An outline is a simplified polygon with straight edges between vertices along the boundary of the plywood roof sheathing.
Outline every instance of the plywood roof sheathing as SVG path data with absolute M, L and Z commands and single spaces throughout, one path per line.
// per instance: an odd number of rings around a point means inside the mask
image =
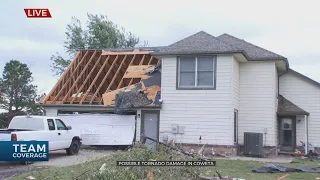
M 134 55 L 133 56 L 130 62 L 128 67 L 131 66 L 136 56 L 136 54 Z M 120 82 L 117 87 L 118 90 L 122 85 L 123 83 L 123 77 L 122 77 Z

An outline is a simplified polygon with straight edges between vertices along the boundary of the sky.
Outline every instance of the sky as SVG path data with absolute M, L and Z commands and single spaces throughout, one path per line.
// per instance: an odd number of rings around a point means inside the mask
M 137 0 L 133 1 L 115 0 L 70 0 L 66 1 L 58 0 L 53 1 L 33 0 L 24 1 L 12 0 L 1 0 L 0 11 L 1 26 L 0 31 L 0 73 L 2 73 L 5 63 L 13 59 L 27 63 L 33 74 L 34 82 L 38 87 L 39 93 L 48 93 L 55 84 L 58 77 L 54 76 L 50 66 L 51 65 L 50 56 L 58 52 L 65 56 L 63 44 L 66 37 L 65 32 L 67 24 L 71 22 L 71 17 L 74 16 L 81 20 L 85 27 L 86 13 L 107 15 L 108 19 L 130 31 L 139 37 L 141 41 L 148 41 L 149 46 L 157 46 L 168 45 L 202 30 L 214 36 L 227 33 L 252 43 L 288 58 L 291 68 L 315 80 L 320 82 L 320 48 L 319 44 L 320 20 L 319 1 L 290 1 L 284 0 L 278 1 L 270 0 L 266 1 L 246 0 L 236 1 L 228 0 L 199 0 L 195 1 L 165 0 L 157 1 Z M 48 8 L 53 18 L 40 19 L 27 18 L 23 8 Z

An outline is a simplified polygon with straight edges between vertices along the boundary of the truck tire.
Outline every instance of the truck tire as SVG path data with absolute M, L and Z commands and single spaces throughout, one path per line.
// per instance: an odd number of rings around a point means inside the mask
M 28 165 L 33 164 L 33 162 L 27 161 L 22 161 L 21 160 L 20 165 Z
M 74 155 L 78 154 L 80 147 L 80 141 L 76 139 L 73 139 L 70 146 L 66 151 L 67 155 Z

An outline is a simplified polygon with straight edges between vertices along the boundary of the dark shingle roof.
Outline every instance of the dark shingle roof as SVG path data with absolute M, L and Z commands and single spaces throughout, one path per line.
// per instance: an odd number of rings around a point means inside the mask
M 277 114 L 280 115 L 309 115 L 309 113 L 296 105 L 281 95 L 279 95 L 278 100 L 278 107 Z
M 283 60 L 287 58 L 267 50 L 252 44 L 245 41 L 237 38 L 228 34 L 223 34 L 217 37 L 217 38 L 222 41 L 229 44 L 238 49 L 246 52 L 249 58 L 249 60 Z
M 203 31 L 201 31 L 197 33 L 179 41 L 170 45 L 165 47 L 161 47 L 158 52 L 153 53 L 155 54 L 168 55 L 189 54 L 210 53 L 225 53 L 244 52 L 230 45 Z

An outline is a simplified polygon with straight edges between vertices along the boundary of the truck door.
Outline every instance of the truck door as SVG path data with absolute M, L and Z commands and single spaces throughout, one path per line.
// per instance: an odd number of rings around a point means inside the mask
M 42 137 L 49 141 L 49 150 L 56 150 L 57 148 L 57 139 L 56 141 L 57 136 L 56 127 L 54 121 L 54 119 L 47 119 L 48 128 L 48 132 L 46 133 L 46 137 Z
M 69 148 L 70 145 L 72 140 L 72 132 L 69 131 L 64 123 L 59 119 L 55 119 L 56 124 L 57 128 L 59 143 L 59 149 L 64 149 Z

